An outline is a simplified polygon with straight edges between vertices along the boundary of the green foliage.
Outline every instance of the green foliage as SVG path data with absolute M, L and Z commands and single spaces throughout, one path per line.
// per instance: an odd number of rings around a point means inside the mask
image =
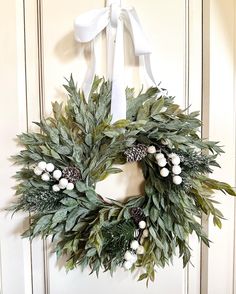
M 140 207 L 145 214 L 149 235 L 144 241 L 145 254 L 139 257 L 135 267 L 142 267 L 145 271 L 138 279 L 154 280 L 156 266 L 163 267 L 170 262 L 177 248 L 184 266 L 190 261 L 191 253 L 188 243 L 189 234 L 196 233 L 200 240 L 209 246 L 209 240 L 198 221 L 203 214 L 212 215 L 214 224 L 220 227 L 223 216 L 215 206 L 214 191 L 219 190 L 226 194 L 235 195 L 235 191 L 227 184 L 208 178 L 207 174 L 212 172 L 212 167 L 217 167 L 216 157 L 223 152 L 217 142 L 202 140 L 198 133 L 201 122 L 198 118 L 198 112 L 187 114 L 174 103 L 174 98 L 166 96 L 156 97 L 160 94 L 156 88 L 151 88 L 135 97 L 133 89 L 127 89 L 128 103 L 126 120 L 121 120 L 112 124 L 110 112 L 111 84 L 101 79 L 95 79 L 88 104 L 85 100 L 83 93 L 77 89 L 72 76 L 65 87 L 69 97 L 65 106 L 56 102 L 52 104 L 53 116 L 36 123 L 40 128 L 41 133 L 24 133 L 18 136 L 19 142 L 23 147 L 22 151 L 12 159 L 22 167 L 15 176 L 18 183 L 16 187 L 16 200 L 12 208 L 14 211 L 24 210 L 31 211 L 32 219 L 29 230 L 23 236 L 32 238 L 38 235 L 52 236 L 58 257 L 65 254 L 68 258 L 66 267 L 71 270 L 79 264 L 82 268 L 89 266 L 97 275 L 100 269 L 109 270 L 112 274 L 117 267 L 122 264 L 123 256 L 133 235 L 135 227 L 128 210 L 133 207 Z M 183 182 L 179 187 L 173 184 L 170 177 L 164 178 L 160 176 L 160 168 L 156 163 L 154 155 L 150 154 L 140 161 L 145 181 L 145 194 L 130 198 L 125 204 L 115 201 L 107 204 L 95 191 L 96 183 L 104 179 L 110 174 L 122 171 L 112 166 L 117 163 L 126 163 L 124 152 L 135 144 L 153 145 L 165 154 L 173 152 L 180 154 Z M 81 179 L 77 182 L 73 191 L 52 192 L 53 181 L 44 182 L 31 171 L 36 163 L 42 160 L 53 163 L 59 170 L 69 166 L 77 167 L 81 173 Z M 163 139 L 167 144 L 163 145 Z
M 130 242 L 134 239 L 134 232 L 136 228 L 135 225 L 132 220 L 128 220 L 124 221 L 116 221 L 109 223 L 105 224 L 102 228 L 103 244 L 102 254 L 106 255 L 107 257 L 107 261 L 108 265 L 104 268 L 109 268 L 109 264 L 114 260 L 114 262 L 118 265 L 122 265 L 123 259 L 123 257 L 126 251 L 129 247 Z

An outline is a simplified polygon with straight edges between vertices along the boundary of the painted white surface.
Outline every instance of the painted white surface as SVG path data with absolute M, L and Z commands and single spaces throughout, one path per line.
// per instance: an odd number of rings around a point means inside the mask
M 0 100 L 1 104 L 0 111 L 0 132 L 1 136 L 0 153 L 0 182 L 1 186 L 0 191 L 0 205 L 1 209 L 0 224 L 0 293 L 19 294 L 19 288 L 22 293 L 28 293 L 27 288 L 30 283 L 31 275 L 29 241 L 21 239 L 19 235 L 26 226 L 23 215 L 19 215 L 12 219 L 10 213 L 8 214 L 3 210 L 9 203 L 13 192 L 11 188 L 15 183 L 11 177 L 16 171 L 9 160 L 10 156 L 15 153 L 18 149 L 13 139 L 17 133 L 23 131 L 26 127 L 26 105 L 24 83 L 24 62 L 23 39 L 23 29 L 22 4 L 14 1 L 8 1 L 4 8 L 0 10 L 0 25 L 1 29 L 0 48 L 1 48 L 0 61 L 1 66 L 0 73 L 1 78 L 0 80 L 1 96 Z M 14 283 L 12 278 L 14 272 Z
M 89 46 L 76 44 L 73 38 L 73 19 L 78 15 L 90 9 L 102 7 L 105 1 L 98 0 L 81 1 L 75 0 L 45 1 L 28 0 L 22 1 L 15 0 L 1 1 L 0 18 L 0 52 L 0 81 L 1 89 L 0 100 L 2 104 L 0 111 L 0 136 L 3 144 L 0 144 L 0 207 L 5 206 L 11 198 L 12 192 L 10 188 L 14 183 L 10 177 L 15 171 L 7 159 L 17 151 L 14 140 L 15 134 L 32 127 L 31 122 L 40 118 L 40 105 L 44 104 L 45 114 L 50 114 L 51 101 L 66 99 L 61 85 L 71 72 L 80 86 L 88 63 L 84 56 L 89 56 Z M 25 225 L 22 221 L 24 216 L 15 216 L 13 220 L 1 212 L 0 219 L 0 294 L 42 294 L 111 293 L 127 293 L 132 291 L 136 293 L 185 294 L 200 294 L 200 247 L 195 237 L 191 237 L 190 242 L 193 252 L 192 262 L 196 267 L 189 266 L 186 271 L 182 269 L 182 262 L 176 258 L 173 266 L 158 271 L 156 282 L 147 289 L 143 283 L 138 283 L 122 270 L 118 271 L 112 279 L 106 273 L 98 279 L 94 276 L 88 276 L 87 272 L 81 273 L 79 269 L 66 274 L 64 269 L 60 269 L 55 257 L 46 252 L 46 260 L 44 252 L 45 247 L 41 240 L 34 241 L 31 247 L 27 240 L 22 241 L 16 233 L 22 232 Z M 202 74 L 201 31 L 201 0 L 149 0 L 148 4 L 140 0 L 125 0 L 126 4 L 135 5 L 142 24 L 153 48 L 152 61 L 157 77 L 183 107 L 191 104 L 194 110 L 201 109 L 201 78 Z M 210 138 L 224 142 L 226 154 L 221 159 L 222 170 L 216 172 L 215 176 L 234 185 L 235 169 L 235 122 L 234 87 L 235 73 L 234 50 L 235 34 L 234 11 L 236 4 L 234 0 L 211 0 L 211 33 L 210 37 L 211 47 L 210 70 L 211 74 L 210 99 Z M 231 294 L 233 290 L 234 214 L 234 204 L 232 199 L 219 196 L 222 203 L 221 207 L 227 219 L 221 232 L 210 226 L 210 237 L 214 241 L 209 256 L 209 294 Z M 128 36 L 126 39 L 126 79 L 129 86 L 141 87 L 137 67 L 137 60 L 132 57 L 132 45 Z M 105 75 L 105 34 L 98 38 L 98 74 Z M 37 36 L 39 21 L 37 7 L 42 3 L 42 61 L 38 58 L 40 54 Z M 116 186 L 117 195 L 121 194 L 130 187 L 128 181 L 124 180 L 119 192 Z M 43 86 L 43 95 L 39 95 L 40 77 L 39 64 L 43 61 L 41 86 Z M 114 189 L 111 178 L 108 182 L 110 192 Z M 25 73 L 28 77 L 25 84 Z M 44 101 L 38 102 L 44 96 Z
M 211 1 L 210 12 L 210 27 L 211 31 L 210 46 L 210 124 L 210 137 L 223 142 L 225 153 L 220 159 L 221 169 L 216 169 L 214 176 L 219 179 L 230 182 L 235 187 L 235 91 L 236 49 L 235 45 L 236 35 L 235 13 L 236 3 L 234 0 L 222 0 L 217 1 Z M 211 225 L 209 229 L 209 235 L 213 243 L 209 252 L 209 294 L 219 294 L 223 293 L 228 294 L 235 293 L 233 280 L 234 254 L 234 200 L 229 197 L 224 197 L 221 193 L 217 193 L 217 199 L 221 203 L 220 208 L 222 209 L 226 219 L 223 223 L 223 227 L 221 231 L 218 230 Z

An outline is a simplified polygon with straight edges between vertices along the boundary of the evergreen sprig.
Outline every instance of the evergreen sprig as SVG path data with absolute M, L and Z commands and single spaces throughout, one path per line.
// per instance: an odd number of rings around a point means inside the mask
M 134 233 L 136 228 L 134 223 L 131 219 L 126 221 L 117 221 L 107 224 L 102 228 L 103 244 L 102 254 L 108 255 L 110 260 L 115 260 L 116 264 L 118 265 L 122 265 L 123 259 L 123 257 L 125 253 L 129 248 L 130 241 L 131 242 L 134 238 Z
M 32 212 L 43 213 L 57 210 L 61 206 L 59 201 L 63 198 L 61 194 L 46 190 L 42 190 L 38 188 L 34 188 L 36 189 L 31 189 L 27 191 L 22 195 L 20 200 L 19 201 L 19 205 L 17 209 L 20 210 Z

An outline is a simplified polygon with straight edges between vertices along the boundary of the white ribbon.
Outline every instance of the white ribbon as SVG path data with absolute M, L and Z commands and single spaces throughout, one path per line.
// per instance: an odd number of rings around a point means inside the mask
M 88 69 L 82 89 L 83 89 L 86 99 L 88 99 L 95 73 L 96 67 L 96 57 L 94 47 L 94 42 L 97 36 L 106 28 L 107 30 L 108 44 L 107 49 L 108 59 L 107 63 L 108 71 L 108 76 L 112 82 L 111 113 L 113 117 L 113 122 L 120 119 L 126 118 L 126 97 L 124 81 L 125 80 L 124 67 L 123 27 L 124 25 L 129 32 L 133 43 L 134 50 L 134 54 L 139 57 L 144 57 L 144 65 L 148 76 L 153 85 L 154 86 L 158 87 L 151 69 L 150 56 L 151 52 L 149 43 L 144 33 L 135 9 L 133 7 L 129 8 L 122 7 L 115 2 L 105 8 L 92 10 L 83 14 L 76 18 L 74 23 L 75 39 L 79 42 L 91 42 L 92 60 L 92 64 Z

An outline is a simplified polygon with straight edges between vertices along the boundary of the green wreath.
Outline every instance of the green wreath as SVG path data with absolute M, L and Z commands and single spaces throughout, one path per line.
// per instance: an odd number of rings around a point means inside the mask
M 235 196 L 235 192 L 228 184 L 211 179 L 206 175 L 212 172 L 212 167 L 219 166 L 215 160 L 222 151 L 217 142 L 203 140 L 197 135 L 202 122 L 198 119 L 198 111 L 188 114 L 173 102 L 173 97 L 163 95 L 157 98 L 161 94 L 157 88 L 151 88 L 135 97 L 133 89 L 127 89 L 127 119 L 117 121 L 111 125 L 110 105 L 111 95 L 111 84 L 101 79 L 95 78 L 88 103 L 85 100 L 82 92 L 78 90 L 71 76 L 65 88 L 70 96 L 65 106 L 53 102 L 53 116 L 39 122 L 40 133 L 24 133 L 18 136 L 19 142 L 25 147 L 20 153 L 13 157 L 16 164 L 23 166 L 14 177 L 20 181 L 16 187 L 17 198 L 11 209 L 15 211 L 29 211 L 31 218 L 30 227 L 22 236 L 32 238 L 39 235 L 44 237 L 51 236 L 58 256 L 67 255 L 66 268 L 72 269 L 79 265 L 83 268 L 89 266 L 92 272 L 99 273 L 100 269 L 113 273 L 118 266 L 133 270 L 143 268 L 139 279 L 154 280 L 156 266 L 163 267 L 174 257 L 177 247 L 184 266 L 189 262 L 191 255 L 187 237 L 194 232 L 209 247 L 209 241 L 199 222 L 202 214 L 212 215 L 214 224 L 221 228 L 222 213 L 214 206 L 215 202 L 212 197 L 215 189 Z M 121 172 L 114 165 L 138 160 L 145 179 L 145 193 L 129 199 L 124 203 L 112 200 L 107 201 L 95 192 L 96 183 L 104 179 L 110 174 Z

